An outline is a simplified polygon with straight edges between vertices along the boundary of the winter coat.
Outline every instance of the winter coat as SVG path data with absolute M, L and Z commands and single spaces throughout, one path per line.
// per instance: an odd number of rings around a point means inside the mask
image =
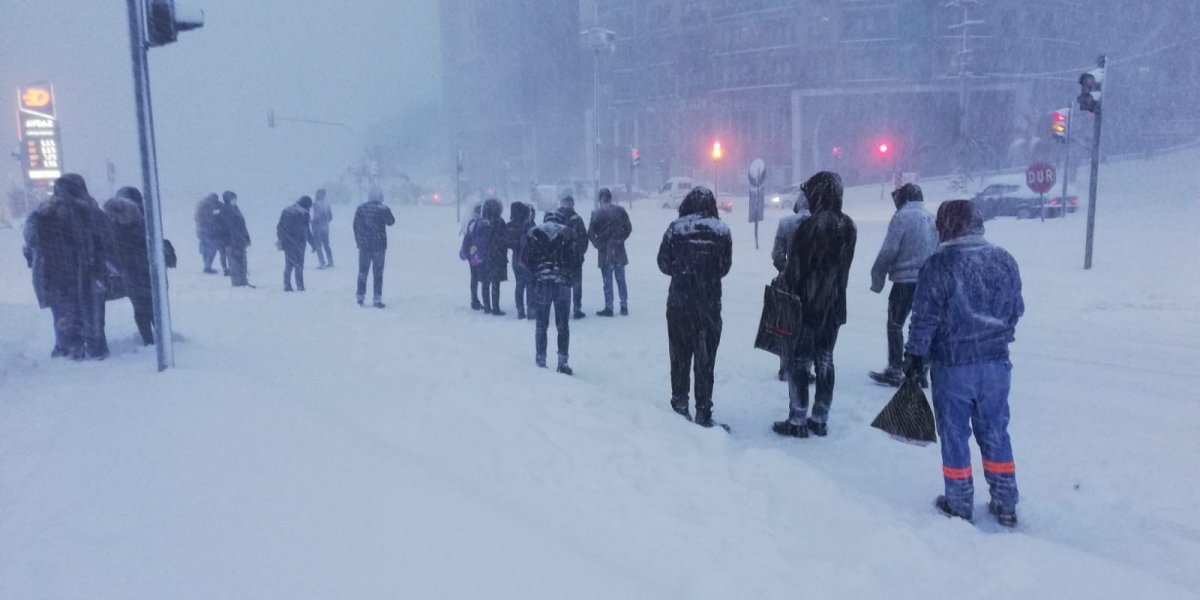
M 570 286 L 574 283 L 575 274 L 579 267 L 578 240 L 575 231 L 564 224 L 561 215 L 557 213 L 547 213 L 543 224 L 535 227 L 528 233 L 522 260 L 529 268 L 536 283 Z
M 194 218 L 198 237 L 212 240 L 222 245 L 228 236 L 220 215 L 223 207 L 222 203 L 216 194 L 210 194 L 198 203 Z
M 221 215 L 228 233 L 227 247 L 238 250 L 244 250 L 251 246 L 251 239 L 243 213 L 240 211 L 240 207 L 233 203 L 226 203 L 222 209 Z
M 482 217 L 477 226 L 477 232 L 486 239 L 485 253 L 482 274 L 485 280 L 494 282 L 507 281 L 508 261 L 508 254 L 506 244 L 507 226 L 502 216 L 503 206 L 498 200 L 490 199 L 484 202 Z
M 557 212 L 562 217 L 564 225 L 572 229 L 575 234 L 575 250 L 577 254 L 577 262 L 580 267 L 585 262 L 585 258 L 589 245 L 588 230 L 583 218 L 577 213 L 573 207 L 560 207 Z
M 699 313 L 720 312 L 722 295 L 721 279 L 729 273 L 732 265 L 732 239 L 730 229 L 719 217 L 715 198 L 710 190 L 696 187 L 684 200 L 679 209 L 680 217 L 670 224 L 663 237 L 657 257 L 658 266 L 663 273 L 671 277 L 667 305 L 669 309 L 681 309 Z
M 321 198 L 314 202 L 312 209 L 310 224 L 311 230 L 314 235 L 323 234 L 328 234 L 331 220 L 333 220 L 333 215 L 331 207 L 327 199 Z
M 919 273 L 906 349 L 912 355 L 927 357 L 930 364 L 957 365 L 1008 360 L 1008 345 L 1015 340 L 1015 326 L 1024 312 L 1021 280 L 1017 263 L 1008 252 L 985 241 L 981 225 L 965 235 L 943 243 L 929 258 Z
M 529 206 L 520 202 L 513 202 L 510 206 L 510 220 L 507 227 L 506 245 L 511 252 L 514 269 L 528 269 L 523 259 L 524 251 L 527 244 L 529 232 L 535 228 Z
M 381 200 L 371 200 L 360 205 L 356 210 L 353 220 L 353 228 L 357 247 L 361 250 L 369 252 L 385 251 L 388 246 L 387 232 L 386 228 L 395 224 L 395 218 L 390 208 L 383 204 Z
M 805 185 L 811 216 L 799 224 L 791 244 L 783 280 L 785 287 L 800 298 L 802 306 L 802 324 L 818 331 L 827 331 L 845 323 L 847 319 L 846 292 L 850 267 L 853 259 L 857 234 L 854 222 L 842 212 L 842 185 L 839 177 L 833 173 L 823 172 L 815 175 Z
M 923 202 L 909 201 L 901 206 L 891 218 L 885 239 L 871 270 L 872 290 L 878 292 L 883 289 L 885 277 L 890 277 L 891 281 L 899 283 L 915 283 L 921 267 L 938 246 L 938 238 L 933 215 L 926 210 Z
M 94 199 L 86 195 L 86 188 L 79 177 L 78 190 L 74 183 L 63 185 L 65 189 L 37 208 L 31 218 L 33 225 L 26 237 L 30 243 L 35 293 L 42 308 L 68 305 L 83 310 L 86 299 L 99 296 L 110 300 L 124 296 L 124 286 L 114 252 L 114 244 L 111 221 Z
M 286 252 L 303 254 L 306 247 L 311 241 L 310 222 L 309 211 L 297 203 L 289 206 L 282 211 L 277 227 L 277 238 L 281 248 Z
M 146 237 L 146 223 L 140 207 L 130 198 L 118 196 L 109 200 L 104 204 L 103 209 L 112 222 L 114 237 L 115 260 L 122 272 L 128 295 L 136 299 L 149 298 L 151 294 L 151 278 Z
M 779 222 L 771 255 L 774 266 L 778 272 L 783 273 L 786 267 L 790 245 L 796 231 L 801 223 L 811 216 L 807 207 L 804 203 L 796 202 L 793 207 L 794 213 L 783 217 Z
M 591 242 L 597 250 L 598 256 L 598 264 L 599 268 L 625 266 L 629 263 L 625 243 L 632 231 L 631 221 L 625 209 L 610 202 L 602 204 L 592 215 L 590 225 L 588 229 Z

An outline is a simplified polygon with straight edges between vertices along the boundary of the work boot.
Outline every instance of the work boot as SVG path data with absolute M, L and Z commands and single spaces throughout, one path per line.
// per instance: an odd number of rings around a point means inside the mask
M 689 411 L 687 398 L 679 399 L 672 398 L 670 402 L 671 407 L 674 412 L 682 416 L 691 422 L 692 418 Z
M 547 368 L 546 360 L 545 356 L 536 356 L 535 359 L 535 363 L 537 367 L 542 368 Z
M 815 421 L 811 419 L 807 421 L 806 425 L 810 433 L 818 437 L 825 437 L 827 434 L 827 423 Z
M 960 518 L 973 523 L 973 519 L 969 516 L 959 514 L 952 509 L 947 498 L 943 495 L 937 497 L 935 501 L 935 507 L 944 515 L 951 518 Z
M 504 311 L 498 309 L 494 309 L 490 314 L 494 316 L 505 316 L 507 313 Z
M 564 375 L 573 376 L 573 370 L 568 365 L 564 363 L 565 364 L 560 364 L 557 368 L 557 372 Z
M 473 299 L 471 303 L 471 309 L 477 311 L 483 310 L 483 306 L 477 299 Z
M 573 319 L 578 320 L 582 319 L 586 317 L 586 315 L 583 311 L 579 310 L 576 310 L 573 314 Z
M 704 428 L 712 428 L 715 424 L 712 417 L 712 413 L 711 409 L 697 409 L 694 422 Z
M 382 300 L 378 298 L 376 298 L 373 303 L 373 307 L 377 308 L 378 309 L 382 309 L 386 308 L 386 304 L 382 302 Z
M 358 296 L 357 299 L 357 303 L 360 307 L 364 306 L 365 300 L 366 299 L 362 296 Z
M 988 505 L 989 513 L 995 517 L 999 525 L 1010 528 L 1016 527 L 1018 522 L 1015 512 L 1007 512 L 1000 509 L 994 501 L 990 501 Z
M 772 431 L 780 436 L 800 438 L 808 438 L 809 432 L 807 425 L 795 425 L 787 421 L 774 422 L 772 426 Z
M 621 316 L 629 316 L 629 311 L 627 306 L 623 306 L 620 308 L 620 312 Z
M 880 372 L 869 372 L 868 376 L 875 384 L 886 386 L 899 388 L 904 382 L 904 374 L 901 368 L 890 366 Z
M 614 315 L 612 308 L 606 308 L 596 312 L 596 316 L 607 317 L 613 317 Z

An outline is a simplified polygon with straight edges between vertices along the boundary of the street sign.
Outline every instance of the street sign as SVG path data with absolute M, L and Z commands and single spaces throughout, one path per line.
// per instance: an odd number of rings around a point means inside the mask
M 26 183 L 31 186 L 48 186 L 62 175 L 60 141 L 55 106 L 55 100 L 52 86 L 47 83 L 39 83 L 18 88 L 18 110 L 19 132 Z
M 1026 175 L 1026 183 L 1030 190 L 1037 194 L 1044 194 L 1050 191 L 1057 182 L 1056 171 L 1055 167 L 1051 163 L 1038 162 L 1030 165 L 1027 170 Z

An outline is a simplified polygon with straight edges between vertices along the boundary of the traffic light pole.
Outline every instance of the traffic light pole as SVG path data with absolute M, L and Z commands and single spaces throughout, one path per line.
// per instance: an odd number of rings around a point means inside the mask
M 174 367 L 173 336 L 169 303 L 167 273 L 164 258 L 164 241 L 161 211 L 149 74 L 147 58 L 148 45 L 145 39 L 145 17 L 142 0 L 127 0 L 129 19 L 132 68 L 138 123 L 148 258 L 150 267 L 154 328 L 159 372 Z
M 1098 185 L 1098 180 L 1101 146 L 1102 127 L 1104 110 L 1102 102 L 1097 104 L 1095 112 L 1094 133 L 1090 174 L 1087 229 L 1085 245 L 1085 270 L 1090 270 L 1092 266 L 1096 209 Z M 1101 68 L 1106 67 L 1106 57 L 1102 55 L 1098 61 Z
M 1065 221 L 1068 211 L 1068 187 L 1071 176 L 1071 148 L 1073 132 L 1072 129 L 1073 116 L 1076 109 L 1072 107 L 1072 103 L 1068 103 L 1069 109 L 1066 116 L 1066 143 L 1063 172 L 1063 182 L 1061 198 L 1062 210 L 1062 217 Z

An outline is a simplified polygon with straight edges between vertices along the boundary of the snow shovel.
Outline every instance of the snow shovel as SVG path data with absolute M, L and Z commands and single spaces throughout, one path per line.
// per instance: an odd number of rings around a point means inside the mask
M 918 380 L 907 377 L 900 388 L 871 424 L 871 426 L 886 432 L 899 441 L 922 446 L 937 442 L 935 417 Z

